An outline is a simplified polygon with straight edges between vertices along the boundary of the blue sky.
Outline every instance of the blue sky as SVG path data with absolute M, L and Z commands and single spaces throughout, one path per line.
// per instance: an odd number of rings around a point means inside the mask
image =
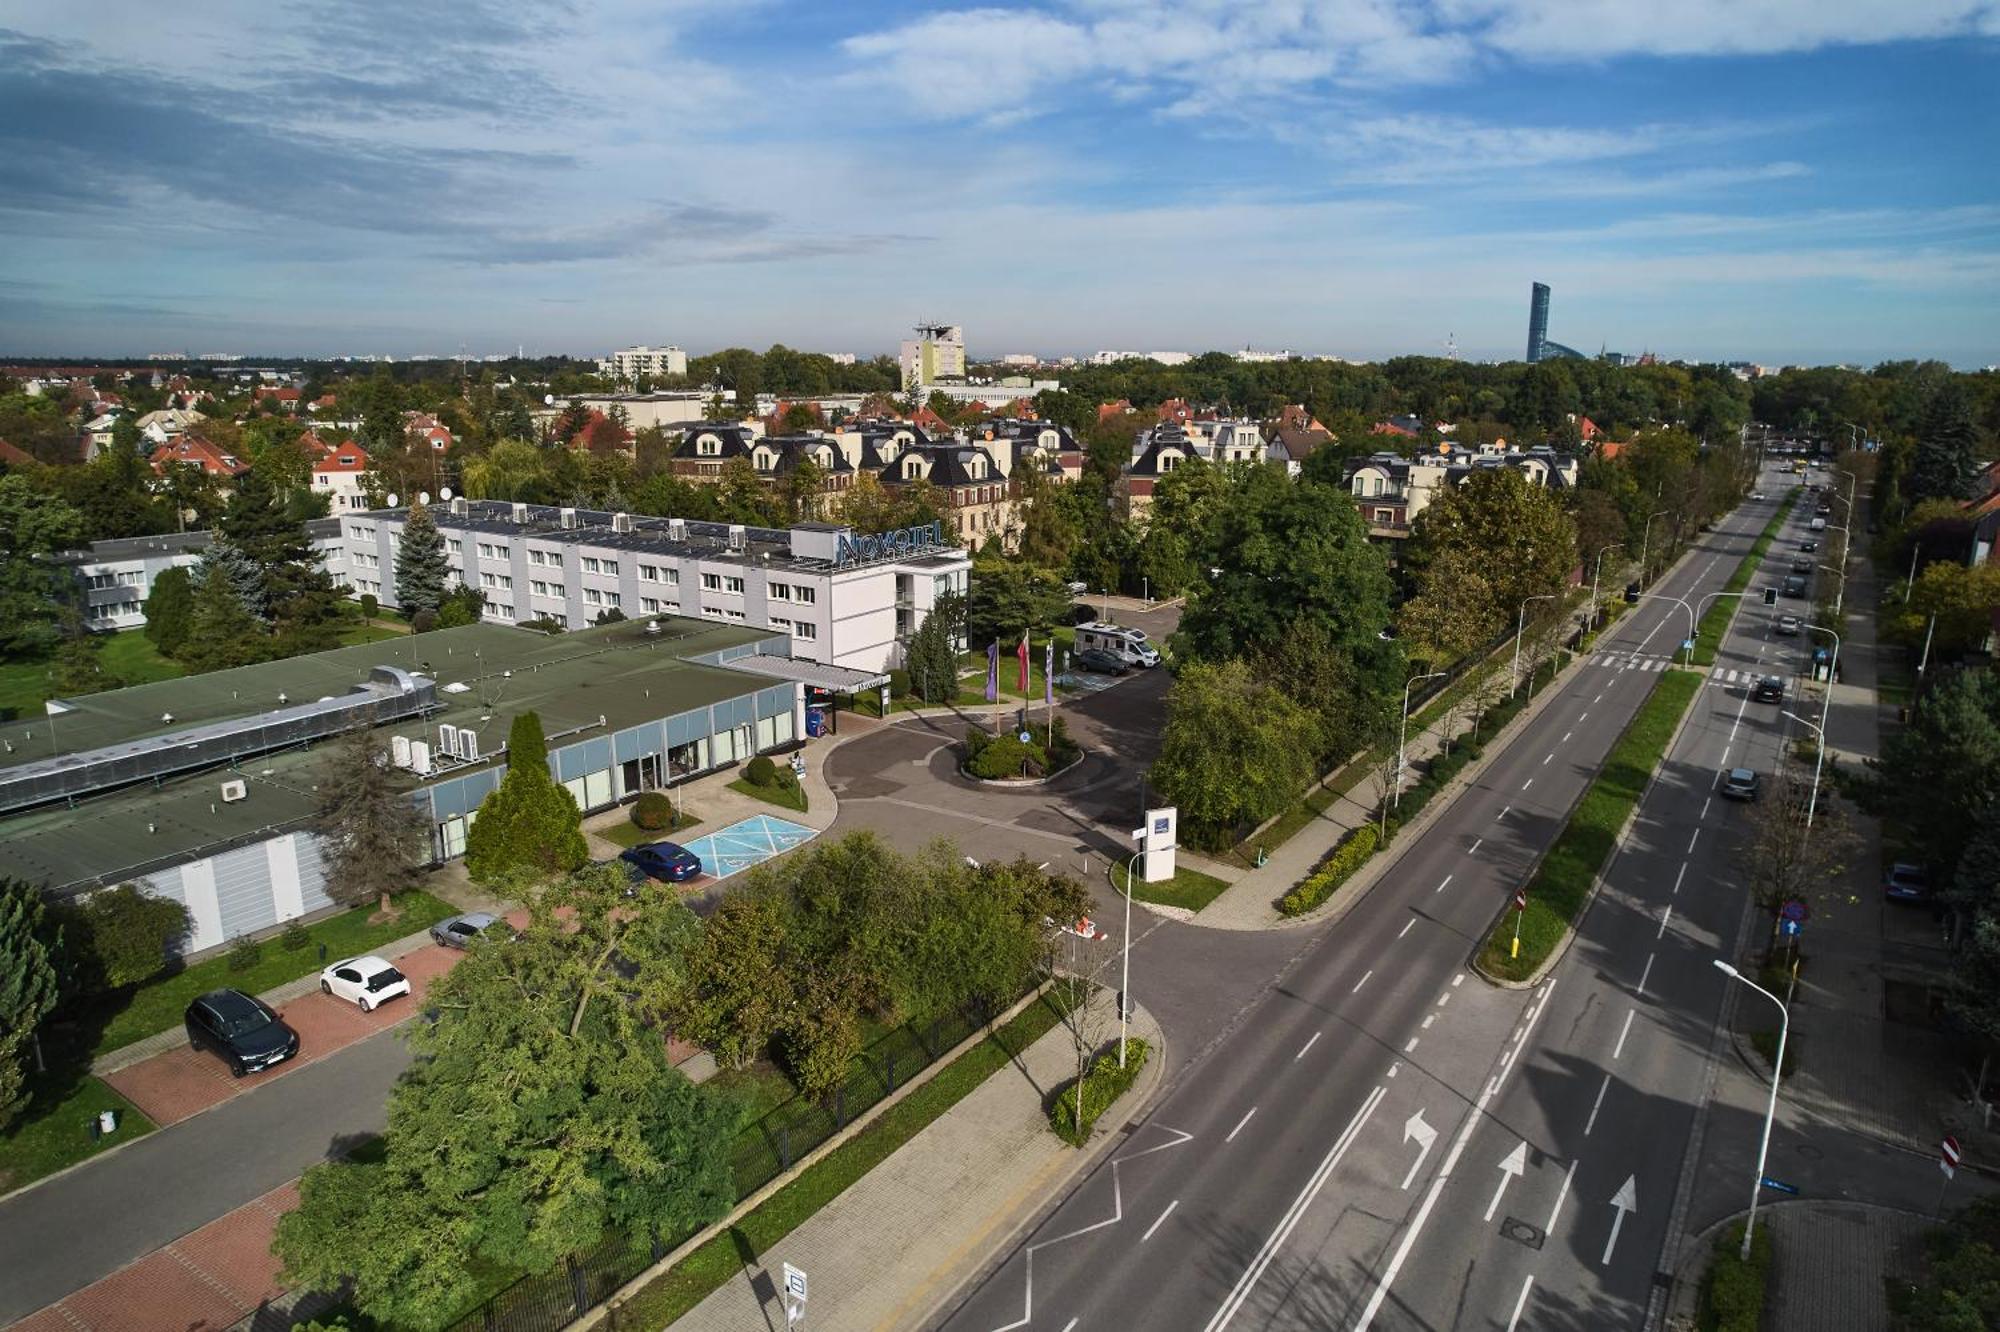
M 1553 285 L 1552 336 L 1577 348 L 1789 363 L 1937 356 L 1967 367 L 2000 361 L 2000 0 L 1060 0 L 1034 7 L 633 0 L 427 5 L 398 0 L 217 0 L 164 8 L 154 0 L 8 0 L 0 9 L 0 353 L 68 355 L 184 350 L 317 354 L 534 350 L 591 354 L 633 342 L 885 352 L 919 319 L 962 323 L 972 354 L 1260 347 L 1367 358 L 1442 350 L 1449 336 L 1472 358 L 1520 356 L 1531 280 Z

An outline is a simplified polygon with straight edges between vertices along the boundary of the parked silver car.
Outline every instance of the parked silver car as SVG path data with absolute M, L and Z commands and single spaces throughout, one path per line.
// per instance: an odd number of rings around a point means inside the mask
M 446 947 L 465 949 L 478 939 L 486 937 L 487 931 L 497 923 L 505 924 L 493 913 L 477 911 L 457 915 L 438 922 L 431 927 L 429 932 L 434 942 Z

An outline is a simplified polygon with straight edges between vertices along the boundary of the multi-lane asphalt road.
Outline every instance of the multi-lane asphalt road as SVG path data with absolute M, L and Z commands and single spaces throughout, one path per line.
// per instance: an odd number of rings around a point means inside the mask
M 1049 1210 L 944 1319 L 951 1329 L 1271 1328 L 1596 1328 L 1638 1326 L 1661 1288 L 1657 1279 L 1725 984 L 1711 959 L 1732 953 L 1748 914 L 1732 853 L 1747 811 L 1712 794 L 1725 764 L 1769 770 L 1780 742 L 1779 708 L 1747 701 L 1748 676 L 1803 640 L 1769 638 L 1773 611 L 1755 600 L 1741 612 L 1572 948 L 1546 979 L 1528 991 L 1489 987 L 1465 966 L 1477 940 L 1551 838 L 1688 629 L 1688 613 L 1671 600 L 1643 601 L 1564 682 L 1472 785 L 1418 837 L 1338 926 L 1323 931 L 1172 1074 L 1166 1091 L 1107 1157 Z M 1776 500 L 1744 504 L 1651 591 L 1691 602 L 1721 587 L 1772 513 Z M 1196 957 L 1209 931 L 1175 925 L 1154 930 L 1135 955 L 1134 997 L 1149 1003 L 1147 961 Z

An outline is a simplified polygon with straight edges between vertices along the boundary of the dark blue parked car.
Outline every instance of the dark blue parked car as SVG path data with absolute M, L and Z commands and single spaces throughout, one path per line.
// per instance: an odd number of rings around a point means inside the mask
M 621 854 L 622 859 L 649 877 L 669 882 L 685 882 L 701 873 L 702 865 L 698 856 L 676 843 L 668 840 L 632 847 Z

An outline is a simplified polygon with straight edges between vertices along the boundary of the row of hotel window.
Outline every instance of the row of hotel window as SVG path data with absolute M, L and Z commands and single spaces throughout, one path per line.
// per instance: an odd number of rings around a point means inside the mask
M 817 624 L 772 617 L 770 627 L 805 641 L 817 641 Z M 583 599 L 587 606 L 622 609 L 622 599 L 618 593 L 584 588 Z M 640 614 L 681 614 L 679 602 L 666 602 L 659 598 L 641 596 L 639 600 Z M 747 621 L 746 613 L 740 609 L 704 606 L 699 609 L 701 617 L 736 622 Z M 483 605 L 488 618 L 511 621 L 517 618 L 516 609 L 508 602 L 488 600 Z M 92 608 L 92 618 L 105 618 L 137 612 L 140 603 Z M 534 580 L 530 588 L 533 595 L 559 599 L 564 595 L 561 586 Z M 511 579 L 503 575 L 482 575 L 482 586 L 498 591 L 511 591 Z M 383 589 L 381 582 L 357 579 L 354 583 L 356 593 L 380 594 Z

